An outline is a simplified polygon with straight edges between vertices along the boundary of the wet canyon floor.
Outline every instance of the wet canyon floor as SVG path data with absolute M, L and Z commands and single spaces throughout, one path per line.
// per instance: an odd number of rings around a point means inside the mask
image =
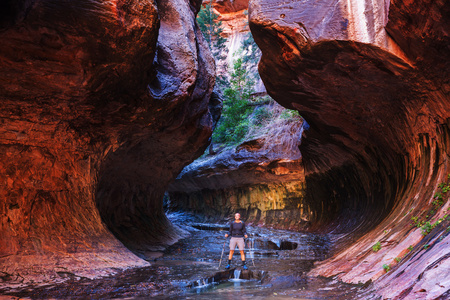
M 236 248 L 230 271 L 225 269 L 229 248 L 229 239 L 224 238 L 227 225 L 178 222 L 175 217 L 174 223 L 189 232 L 189 236 L 181 240 L 161 253 L 153 253 L 157 258 L 148 258 L 152 266 L 119 271 L 114 275 L 93 280 L 68 274 L 69 279 L 63 283 L 40 286 L 30 286 L 17 289 L 0 289 L 0 294 L 23 298 L 40 299 L 207 299 L 352 299 L 363 291 L 363 287 L 341 283 L 333 279 L 308 277 L 306 273 L 313 268 L 314 262 L 327 258 L 332 243 L 329 235 L 306 234 L 295 232 L 248 226 L 250 238 L 246 240 L 246 255 L 249 271 L 242 270 L 239 252 Z M 219 266 L 222 250 L 224 249 L 220 270 Z

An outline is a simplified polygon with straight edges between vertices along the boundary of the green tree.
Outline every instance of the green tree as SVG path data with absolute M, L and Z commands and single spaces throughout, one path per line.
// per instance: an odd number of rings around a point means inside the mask
M 217 60 L 224 59 L 226 56 L 226 39 L 222 35 L 223 30 L 222 27 L 222 22 L 218 20 L 219 15 L 214 12 L 211 3 L 203 6 L 202 7 L 197 16 L 197 22 L 202 33 L 207 42 L 212 53 L 216 61 Z
M 251 95 L 254 91 L 253 87 L 254 83 L 245 64 L 243 62 L 243 58 L 239 57 L 234 63 L 233 67 L 233 71 L 230 75 L 230 86 L 224 90 L 223 95 L 224 98 L 223 107 L 221 118 L 213 134 L 212 138 L 214 143 L 240 143 L 248 131 L 249 125 L 248 117 L 253 110 L 253 107 L 249 105 Z
M 244 40 L 242 41 L 241 46 L 243 50 L 245 53 L 243 61 L 246 64 L 253 66 L 257 66 L 257 64 L 261 56 L 261 51 L 254 40 L 252 35 L 251 32 L 248 32 Z

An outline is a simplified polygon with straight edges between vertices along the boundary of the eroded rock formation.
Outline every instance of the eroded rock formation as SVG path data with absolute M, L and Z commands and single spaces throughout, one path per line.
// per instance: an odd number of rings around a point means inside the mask
M 35 281 L 54 279 L 58 272 L 73 272 L 83 276 L 92 277 L 111 272 L 111 268 L 123 268 L 148 264 L 123 247 L 122 243 L 138 254 L 172 243 L 180 234 L 165 217 L 162 208 L 162 197 L 168 183 L 176 177 L 183 167 L 203 152 L 211 133 L 212 119 L 208 106 L 214 83 L 214 64 L 194 20 L 201 1 L 111 1 L 91 0 L 69 1 L 36 0 L 32 1 L 8 1 L 2 4 L 0 36 L 0 197 L 0 271 L 2 280 Z
M 236 12 L 248 9 L 248 0 L 212 0 L 215 9 L 222 14 Z M 207 2 L 209 1 L 204 1 Z
M 242 53 L 242 48 L 243 42 L 251 36 L 248 24 L 248 0 L 239 0 L 235 1 L 231 0 L 225 0 L 221 1 L 212 1 L 213 14 L 217 14 L 217 18 L 216 22 L 220 22 L 222 31 L 221 35 L 227 40 L 225 44 L 226 50 L 220 54 L 227 57 L 224 59 L 220 59 L 216 61 L 216 69 L 217 75 L 227 77 L 229 76 L 228 72 L 232 70 L 235 62 L 238 57 L 249 54 L 247 53 Z M 254 87 L 256 93 L 265 93 L 265 89 L 262 82 L 259 78 Z M 204 6 L 210 5 L 211 1 L 207 0 L 203 1 Z M 257 73 L 256 67 L 252 72 Z
M 199 159 L 185 168 L 174 183 L 170 185 L 168 189 L 171 200 L 168 208 L 174 210 L 192 211 L 200 216 L 204 216 L 214 221 L 226 219 L 236 211 L 240 211 L 243 217 L 249 222 L 273 226 L 279 228 L 302 229 L 309 228 L 314 217 L 311 212 L 317 211 L 310 206 L 315 204 L 303 202 L 304 184 L 304 173 L 301 156 L 298 149 L 302 128 L 301 121 L 291 119 L 272 124 L 265 129 L 269 131 L 234 147 L 224 149 L 216 155 L 210 155 Z
M 263 54 L 259 67 L 260 74 L 270 95 L 284 106 L 297 109 L 310 125 L 303 137 L 301 148 L 305 168 L 307 191 L 306 195 L 324 203 L 324 208 L 318 214 L 333 214 L 337 217 L 331 223 L 323 222 L 320 226 L 348 235 L 339 254 L 319 265 L 311 274 L 315 275 L 336 276 L 342 280 L 356 283 L 379 279 L 375 283 L 377 293 L 389 298 L 407 299 L 444 297 L 450 293 L 450 261 L 446 249 L 450 240 L 445 227 L 441 225 L 424 238 L 420 229 L 411 226 L 411 218 L 434 208 L 432 202 L 439 183 L 445 181 L 449 172 L 450 80 L 449 21 L 450 3 L 446 1 L 388 1 L 288 1 L 250 0 L 250 29 Z M 443 218 L 450 204 L 446 204 L 433 213 L 431 224 Z M 371 246 L 380 241 L 381 250 L 374 252 Z M 382 265 L 390 265 L 394 269 L 386 274 Z M 400 264 L 393 258 L 402 258 Z

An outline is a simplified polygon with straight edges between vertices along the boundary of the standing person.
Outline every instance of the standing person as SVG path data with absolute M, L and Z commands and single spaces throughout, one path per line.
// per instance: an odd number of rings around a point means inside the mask
M 247 270 L 248 268 L 246 265 L 244 249 L 245 245 L 244 241 L 244 237 L 248 238 L 244 222 L 240 220 L 240 214 L 236 212 L 235 216 L 235 220 L 230 223 L 230 228 L 229 233 L 225 234 L 226 239 L 229 235 L 231 236 L 230 245 L 230 250 L 228 264 L 225 268 L 228 269 L 231 267 L 231 261 L 237 244 L 240 251 L 243 269 Z

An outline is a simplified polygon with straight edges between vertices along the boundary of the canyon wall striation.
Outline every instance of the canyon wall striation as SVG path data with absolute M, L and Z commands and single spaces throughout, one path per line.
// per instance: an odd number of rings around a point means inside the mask
M 170 224 L 163 212 L 162 199 L 167 186 L 184 167 L 203 152 L 211 135 L 213 115 L 219 113 L 217 98 L 212 93 L 215 77 L 214 62 L 194 19 L 202 2 L 194 0 L 148 1 L 117 1 L 87 0 L 71 1 L 34 0 L 3 2 L 0 16 L 0 163 L 0 280 L 5 283 L 55 280 L 69 273 L 87 277 L 109 274 L 116 269 L 149 264 L 137 256 L 172 243 L 185 233 Z
M 309 124 L 309 129 L 304 131 L 301 146 L 306 179 L 306 199 L 313 197 L 329 208 L 318 213 L 333 214 L 334 219 L 321 225 L 322 230 L 339 234 L 341 250 L 331 258 L 317 265 L 310 275 L 334 276 L 346 282 L 363 283 L 374 281 L 373 287 L 376 294 L 392 299 L 444 299 L 450 295 L 450 262 L 447 249 L 450 241 L 448 215 L 448 196 L 444 195 L 442 203 L 438 203 L 434 193 L 441 191 L 440 182 L 446 182 L 449 171 L 450 81 L 450 38 L 450 3 L 446 1 L 340 1 L 336 0 L 308 1 L 251 0 L 249 4 L 250 27 L 255 40 L 262 51 L 259 71 L 269 95 L 285 107 L 297 109 Z M 432 226 L 426 230 L 426 222 Z

